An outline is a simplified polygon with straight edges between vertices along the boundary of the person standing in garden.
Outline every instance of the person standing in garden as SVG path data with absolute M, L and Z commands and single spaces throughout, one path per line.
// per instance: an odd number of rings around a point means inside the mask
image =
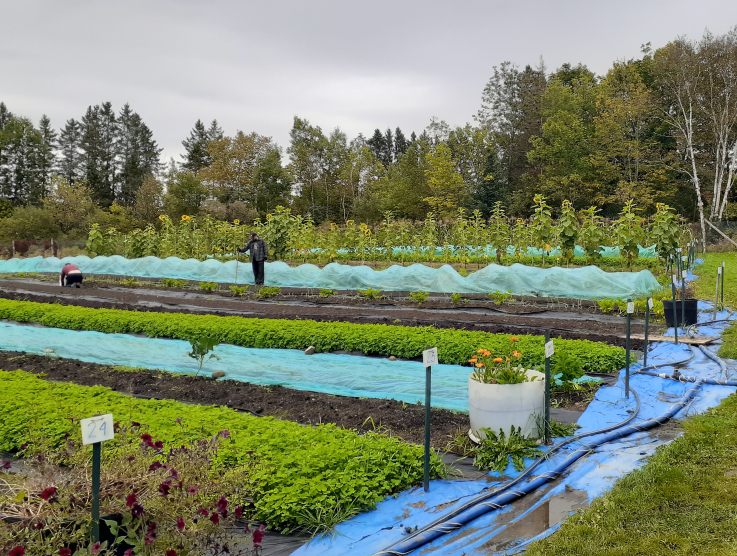
M 250 240 L 243 249 L 238 249 L 238 253 L 245 253 L 250 251 L 251 260 L 255 283 L 257 285 L 264 285 L 264 263 L 268 258 L 268 248 L 264 240 L 260 238 L 256 232 L 252 231 Z
M 60 275 L 60 286 L 65 287 L 70 287 L 74 284 L 77 288 L 81 287 L 83 279 L 83 275 L 77 266 L 70 263 L 66 263 L 63 268 Z

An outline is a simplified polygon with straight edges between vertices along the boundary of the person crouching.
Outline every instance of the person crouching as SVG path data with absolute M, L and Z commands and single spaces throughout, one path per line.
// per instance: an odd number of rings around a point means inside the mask
M 60 277 L 60 285 L 63 287 L 70 287 L 73 285 L 78 288 L 81 287 L 83 280 L 83 275 L 78 267 L 68 262 L 62 269 Z

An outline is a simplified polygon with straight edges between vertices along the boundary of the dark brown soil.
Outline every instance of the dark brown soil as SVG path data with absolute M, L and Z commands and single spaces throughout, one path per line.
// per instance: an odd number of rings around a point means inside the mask
M 399 437 L 409 442 L 420 444 L 424 442 L 424 406 L 405 403 L 393 400 L 347 397 L 291 389 L 280 386 L 266 387 L 244 382 L 178 375 L 158 370 L 117 370 L 112 367 L 68 359 L 60 359 L 17 352 L 0 351 L 0 369 L 44 373 L 44 379 L 87 386 L 101 385 L 122 393 L 144 397 L 210 405 L 226 406 L 247 411 L 260 416 L 272 416 L 305 424 L 334 423 L 344 428 L 365 432 L 373 430 Z M 431 443 L 435 449 L 444 449 L 454 433 L 467 431 L 470 426 L 468 415 L 435 408 L 431 409 Z M 592 396 L 584 392 L 575 392 L 553 404 L 559 407 L 582 411 Z
M 230 293 L 220 292 L 207 293 L 175 288 L 128 287 L 88 281 L 83 288 L 61 288 L 55 284 L 29 279 L 5 279 L 0 282 L 0 298 L 23 300 L 98 308 L 114 308 L 128 310 L 245 316 L 253 318 L 277 318 L 364 323 L 378 323 L 407 326 L 429 326 L 511 334 L 543 334 L 549 330 L 554 337 L 569 339 L 586 339 L 625 347 L 625 319 L 598 314 L 589 301 L 579 305 L 555 300 L 538 300 L 534 303 L 526 301 L 502 305 L 476 299 L 456 305 L 439 295 L 418 306 L 415 302 L 399 299 L 361 299 L 347 295 L 325 298 L 299 291 L 268 300 L 252 297 L 234 298 Z M 632 334 L 644 334 L 644 324 L 636 320 L 632 324 Z M 632 349 L 642 349 L 643 340 L 632 338 Z M 657 326 L 652 326 L 651 334 L 657 333 Z

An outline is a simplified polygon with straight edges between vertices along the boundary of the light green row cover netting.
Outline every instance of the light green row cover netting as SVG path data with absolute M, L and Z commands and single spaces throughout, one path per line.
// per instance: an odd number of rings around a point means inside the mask
M 545 269 L 517 264 L 510 266 L 489 265 L 465 277 L 448 265 L 436 269 L 418 263 L 405 267 L 396 265 L 380 272 L 366 266 L 352 266 L 332 263 L 322 268 L 307 263 L 293 268 L 282 262 L 265 263 L 265 285 L 285 287 L 322 288 L 349 290 L 370 288 L 386 291 L 421 291 L 445 293 L 482 293 L 511 291 L 514 295 L 592 299 L 638 297 L 649 293 L 661 287 L 650 271 L 607 273 L 594 266 L 569 269 L 554 267 Z M 0 261 L 0 273 L 35 272 L 60 272 L 66 262 L 77 265 L 84 274 L 107 274 L 137 277 L 167 278 L 234 283 L 236 275 L 236 261 L 221 262 L 214 260 L 201 261 L 190 259 L 148 257 L 137 259 L 127 259 L 120 256 L 90 258 L 85 256 L 60 259 L 39 257 Z M 254 283 L 250 263 L 239 263 L 238 284 Z

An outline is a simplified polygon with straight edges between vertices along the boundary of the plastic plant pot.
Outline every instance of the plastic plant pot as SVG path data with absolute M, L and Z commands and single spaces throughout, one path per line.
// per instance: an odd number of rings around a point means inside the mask
M 500 429 L 508 436 L 512 427 L 521 429 L 521 436 L 539 437 L 539 420 L 544 411 L 545 377 L 543 373 L 532 370 L 526 370 L 527 378 L 534 378 L 534 381 L 515 384 L 487 384 L 478 382 L 473 379 L 473 375 L 469 375 L 469 414 L 471 426 L 471 437 L 486 438 L 481 429 L 486 428 L 498 433 Z
M 685 299 L 685 321 L 686 326 L 692 325 L 697 323 L 697 317 L 698 313 L 697 309 L 698 299 Z M 669 328 L 674 326 L 673 319 L 673 301 L 664 299 L 663 302 L 666 324 Z M 683 300 L 676 300 L 676 319 L 678 320 L 679 327 L 682 323 L 680 321 L 682 317 L 682 310 Z

